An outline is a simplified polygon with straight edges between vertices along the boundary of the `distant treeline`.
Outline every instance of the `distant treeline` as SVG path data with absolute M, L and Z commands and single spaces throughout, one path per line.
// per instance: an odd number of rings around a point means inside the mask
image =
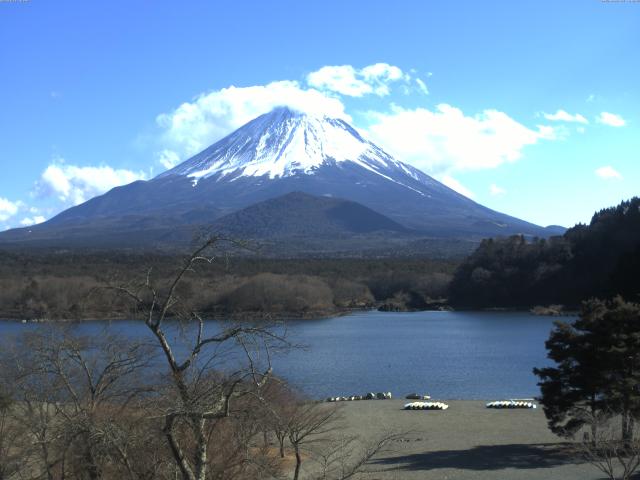
M 453 261 L 421 259 L 298 259 L 226 258 L 222 255 L 210 264 L 200 267 L 185 279 L 179 292 L 183 299 L 188 299 L 192 308 L 208 316 L 236 314 L 256 316 L 273 314 L 285 316 L 306 317 L 329 315 L 360 308 L 419 309 L 444 296 L 456 265 Z M 144 282 L 148 274 L 159 290 L 166 289 L 168 281 L 184 259 L 180 256 L 141 254 L 125 254 L 117 252 L 85 253 L 60 251 L 33 253 L 0 252 L 0 318 L 63 319 L 131 318 L 135 314 L 119 295 L 105 287 Z
M 529 240 L 521 236 L 486 240 L 463 262 L 418 257 L 388 258 L 314 258 L 278 259 L 255 256 L 226 258 L 223 253 L 210 264 L 189 275 L 181 286 L 181 296 L 189 301 L 191 307 L 207 316 L 238 314 L 254 316 L 269 315 L 307 317 L 330 315 L 354 309 L 416 310 L 444 306 L 444 301 L 456 308 L 530 308 L 537 305 L 563 304 L 570 309 L 577 308 L 584 299 L 593 297 L 606 298 L 621 295 L 632 302 L 640 300 L 640 198 L 633 199 L 596 213 L 589 225 L 578 224 L 559 237 Z M 68 251 L 0 252 L 0 318 L 88 319 L 95 318 L 131 318 L 134 314 L 120 296 L 103 287 L 144 282 L 148 275 L 161 292 L 185 257 L 177 255 L 107 251 L 99 253 Z
M 619 294 L 628 299 L 637 301 L 640 294 L 640 198 L 634 198 L 615 207 L 601 210 L 594 215 L 589 225 L 579 224 L 567 231 L 563 236 L 529 241 L 519 235 L 508 238 L 484 240 L 475 252 L 466 259 L 457 270 L 449 290 L 449 303 L 459 307 L 530 307 L 536 305 L 563 304 L 575 309 L 582 300 L 593 297 L 608 298 Z

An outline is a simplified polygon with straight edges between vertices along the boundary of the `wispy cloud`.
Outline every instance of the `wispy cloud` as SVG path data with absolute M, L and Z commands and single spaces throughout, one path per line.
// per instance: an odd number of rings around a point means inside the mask
M 21 202 L 13 202 L 5 198 L 0 197 L 0 222 L 4 222 L 16 215 L 21 207 Z
M 626 125 L 626 122 L 623 117 L 617 114 L 612 113 L 608 112 L 601 112 L 597 119 L 598 123 L 614 127 L 622 127 Z
M 621 174 L 611 166 L 604 166 L 595 170 L 596 175 L 601 178 L 607 180 L 620 180 L 623 178 Z
M 411 77 L 398 67 L 384 63 L 377 63 L 363 68 L 357 69 L 350 65 L 326 66 L 308 74 L 306 80 L 308 85 L 321 91 L 331 92 L 346 96 L 359 97 L 369 94 L 374 94 L 380 96 L 386 96 L 390 94 L 390 83 L 401 81 L 408 82 Z
M 429 92 L 428 88 L 424 81 L 419 78 L 416 78 L 415 81 L 418 86 L 418 89 L 423 93 L 428 96 Z
M 439 177 L 440 182 L 455 191 L 471 199 L 475 199 L 474 193 L 462 184 L 456 179 L 448 175 L 444 175 Z
M 506 194 L 506 190 L 505 189 L 500 187 L 495 184 L 491 184 L 489 188 L 490 194 L 493 196 L 500 196 Z
M 36 216 L 32 217 L 26 217 L 21 220 L 20 223 L 23 226 L 31 226 L 37 224 L 42 223 L 46 220 L 44 216 Z
M 157 154 L 159 163 L 166 169 L 170 169 L 178 165 L 181 161 L 180 156 L 174 151 L 167 149 L 165 149 Z
M 574 122 L 585 124 L 589 123 L 587 119 L 582 115 L 578 113 L 572 115 L 564 110 L 559 109 L 555 113 L 551 114 L 547 113 L 543 113 L 544 118 L 551 121 Z

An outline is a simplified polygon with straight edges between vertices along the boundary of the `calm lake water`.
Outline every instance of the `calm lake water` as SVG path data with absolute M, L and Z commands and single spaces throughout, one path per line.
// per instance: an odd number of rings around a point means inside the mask
M 288 380 L 313 397 L 323 398 L 328 396 L 362 394 L 367 392 L 390 391 L 397 397 L 413 392 L 430 394 L 435 399 L 495 399 L 534 396 L 540 394 L 531 368 L 548 364 L 544 343 L 552 327 L 553 318 L 534 316 L 525 313 L 465 312 L 425 312 L 407 313 L 365 312 L 342 317 L 287 322 L 289 340 L 307 347 L 273 358 L 274 373 Z M 99 334 L 106 328 L 138 338 L 147 334 L 143 323 L 132 321 L 113 322 L 88 322 L 72 327 L 81 334 Z M 43 324 L 23 324 L 7 321 L 0 323 L 0 336 L 4 337 L 28 329 L 43 328 Z

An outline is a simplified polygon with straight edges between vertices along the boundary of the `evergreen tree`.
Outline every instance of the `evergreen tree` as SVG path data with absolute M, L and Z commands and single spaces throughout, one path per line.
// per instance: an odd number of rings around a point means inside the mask
M 569 437 L 586 425 L 591 426 L 593 439 L 595 438 L 596 420 L 603 409 L 604 393 L 606 389 L 606 380 L 602 377 L 598 367 L 597 346 L 591 332 L 582 330 L 574 323 L 556 322 L 555 327 L 546 343 L 549 358 L 556 363 L 556 367 L 535 368 L 534 373 L 539 376 L 542 396 L 541 402 L 551 430 L 558 435 Z
M 624 301 L 620 296 L 611 301 L 591 300 L 584 303 L 579 318 L 571 323 L 557 322 L 546 344 L 549 358 L 556 363 L 555 367 L 534 369 L 534 373 L 540 377 L 543 407 L 552 431 L 563 436 L 570 436 L 584 426 L 591 426 L 593 439 L 598 420 L 607 415 L 619 414 L 622 422 L 622 440 L 627 441 L 632 439 L 634 420 L 640 413 L 640 305 Z

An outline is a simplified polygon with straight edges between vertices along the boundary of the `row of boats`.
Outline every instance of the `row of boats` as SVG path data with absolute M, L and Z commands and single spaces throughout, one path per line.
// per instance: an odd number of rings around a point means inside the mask
M 368 400 L 383 400 L 392 399 L 392 392 L 381 392 L 375 393 L 371 392 L 363 395 L 342 396 L 332 397 L 328 397 L 326 401 L 329 402 L 347 401 Z
M 486 408 L 503 409 L 534 409 L 538 406 L 531 401 L 523 400 L 505 400 L 503 401 L 494 401 L 486 404 Z M 404 407 L 405 410 L 445 410 L 449 408 L 449 406 L 442 402 L 422 402 L 418 401 L 405 404 Z
M 487 403 L 486 406 L 487 408 L 500 409 L 533 409 L 537 408 L 536 404 L 532 401 L 528 400 L 519 400 L 515 399 L 513 400 L 495 401 Z
M 431 396 L 413 393 L 406 396 L 407 399 L 420 400 L 408 403 L 404 405 L 404 410 L 446 410 L 450 407 L 446 403 L 440 402 L 423 401 L 430 400 Z M 538 408 L 532 399 L 512 399 L 508 400 L 493 401 L 486 404 L 486 408 L 499 409 L 533 409 Z M 381 392 L 375 393 L 372 392 L 362 395 L 340 396 L 327 398 L 327 402 L 353 401 L 362 400 L 387 400 L 393 398 L 391 392 Z
M 404 410 L 446 410 L 450 407 L 445 403 L 441 402 L 412 402 L 404 405 Z

